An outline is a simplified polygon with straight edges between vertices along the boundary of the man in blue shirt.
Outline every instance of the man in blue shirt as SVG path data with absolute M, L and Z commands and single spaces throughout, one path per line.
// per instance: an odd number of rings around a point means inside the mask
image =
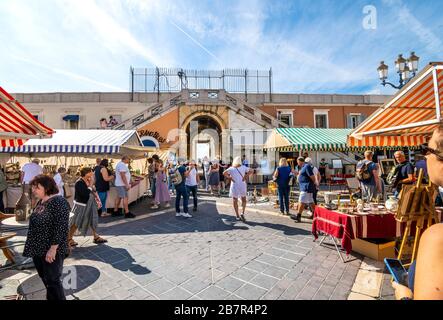
M 313 198 L 313 194 L 315 190 L 315 176 L 313 170 L 311 166 L 305 163 L 305 159 L 300 156 L 297 160 L 298 165 L 301 169 L 298 174 L 298 180 L 300 189 L 300 193 L 298 209 L 298 214 L 296 218 L 295 217 L 296 222 L 301 222 L 301 218 L 304 208 L 309 205 L 314 213 L 315 207 Z
M 191 170 L 187 170 L 186 166 L 184 164 L 184 160 L 181 159 L 177 161 L 179 165 L 176 170 L 180 173 L 182 177 L 182 181 L 179 184 L 175 185 L 176 193 L 176 216 L 178 217 L 182 216 L 186 218 L 192 218 L 192 215 L 189 214 L 188 209 L 188 203 L 189 197 L 185 184 L 185 180 L 188 176 Z M 180 211 L 180 202 L 182 196 L 183 198 L 183 212 Z
M 396 152 L 395 152 L 394 156 L 396 160 L 399 164 L 401 166 L 399 170 L 396 183 L 394 185 L 395 189 L 396 189 L 393 196 L 398 197 L 401 191 L 404 184 L 412 184 L 414 181 L 414 168 L 412 164 L 406 160 L 406 157 L 403 151 L 398 151 Z

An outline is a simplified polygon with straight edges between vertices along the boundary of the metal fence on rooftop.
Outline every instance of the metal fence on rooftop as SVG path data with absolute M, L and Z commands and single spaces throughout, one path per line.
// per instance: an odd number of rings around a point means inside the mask
M 233 69 L 213 70 L 195 70 L 175 68 L 136 68 L 130 67 L 130 91 L 132 94 L 137 93 L 165 93 L 178 92 L 184 89 L 202 89 L 225 90 L 231 93 L 240 93 L 245 95 L 246 101 L 248 93 L 260 94 L 268 94 L 271 101 L 272 89 L 272 69 L 266 70 Z

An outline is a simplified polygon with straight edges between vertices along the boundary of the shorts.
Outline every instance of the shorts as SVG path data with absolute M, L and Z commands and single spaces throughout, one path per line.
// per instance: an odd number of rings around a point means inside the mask
M 121 198 L 127 198 L 128 196 L 128 191 L 127 191 L 125 186 L 116 186 L 117 192 L 118 197 Z
M 305 204 L 309 204 L 314 203 L 313 194 L 305 191 L 301 191 L 300 194 L 299 198 L 299 202 Z

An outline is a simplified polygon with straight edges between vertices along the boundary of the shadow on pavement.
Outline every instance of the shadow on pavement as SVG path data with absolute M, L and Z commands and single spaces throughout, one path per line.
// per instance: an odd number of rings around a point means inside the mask
M 135 263 L 136 261 L 129 253 L 126 249 L 122 248 L 115 248 L 105 245 L 101 245 L 98 247 L 81 247 L 75 248 L 70 258 L 75 259 L 86 259 L 106 263 L 111 265 L 112 267 L 121 271 L 129 271 L 136 275 L 146 275 L 152 272 L 147 268 Z

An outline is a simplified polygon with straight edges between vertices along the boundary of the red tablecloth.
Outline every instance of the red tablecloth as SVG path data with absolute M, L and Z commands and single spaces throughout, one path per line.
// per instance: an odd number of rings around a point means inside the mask
M 349 254 L 352 249 L 351 239 L 360 238 L 376 239 L 402 237 L 407 224 L 398 222 L 393 214 L 375 215 L 363 215 L 365 216 L 350 215 L 334 211 L 328 210 L 322 207 L 317 206 L 315 210 L 312 228 L 312 232 L 315 238 L 318 238 L 318 231 L 324 232 L 342 240 L 342 246 L 346 251 Z M 412 237 L 415 233 L 415 221 L 411 226 L 410 234 Z M 441 210 L 437 210 L 440 222 L 442 214 Z
M 347 255 L 351 252 L 352 248 L 351 240 L 354 239 L 354 235 L 353 230 L 356 230 L 352 226 L 351 216 L 346 214 L 328 210 L 322 207 L 317 206 L 314 212 L 313 222 L 312 229 L 312 233 L 317 240 L 318 236 L 318 232 L 321 231 L 325 233 L 333 236 L 337 238 L 342 239 L 342 246 L 346 251 Z

